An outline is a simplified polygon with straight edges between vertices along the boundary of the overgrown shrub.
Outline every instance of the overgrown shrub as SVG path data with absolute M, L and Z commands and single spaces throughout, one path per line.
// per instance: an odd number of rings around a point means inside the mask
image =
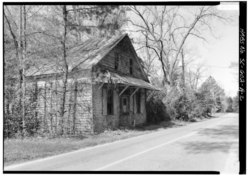
M 147 123 L 157 123 L 165 120 L 169 120 L 170 119 L 168 114 L 167 113 L 166 107 L 162 101 L 162 100 L 165 96 L 166 95 L 162 92 L 158 92 L 160 93 L 155 93 L 146 103 Z
M 187 96 L 183 95 L 181 95 L 176 101 L 174 109 L 175 107 L 176 111 L 176 118 L 182 120 L 188 120 L 189 118 L 189 114 L 191 110 L 191 106 L 189 103 L 188 105 L 189 99 Z
M 14 115 L 16 114 L 8 114 L 4 116 L 4 123 L 3 130 L 4 138 L 9 138 L 13 137 L 18 134 L 22 131 L 21 126 L 20 126 L 22 122 L 22 118 L 20 114 Z
M 183 90 L 177 87 L 172 87 L 166 94 L 166 95 L 163 99 L 166 107 L 167 113 L 171 119 L 177 119 L 181 120 L 190 121 L 194 118 L 210 117 L 212 113 L 212 111 L 222 107 L 221 104 L 218 104 L 219 100 L 214 99 L 212 96 L 210 91 L 205 89 L 203 90 L 195 91 L 191 89 L 187 88 L 186 88 L 184 92 Z
M 176 103 L 178 103 L 178 100 L 180 96 L 180 92 L 176 89 L 175 88 L 171 88 L 166 94 L 165 99 L 164 97 L 163 101 L 166 107 L 167 113 L 172 121 L 174 119 L 176 118 L 178 113 L 176 109 Z
M 24 123 L 25 121 L 25 128 L 23 132 L 22 107 L 20 104 L 19 99 L 14 99 L 12 103 L 11 104 L 11 111 L 5 111 L 4 116 L 4 127 L 3 125 L 4 131 L 4 138 L 18 137 L 23 136 L 31 136 L 35 135 L 38 131 L 40 127 L 41 123 L 38 118 L 36 109 L 37 103 L 36 99 L 34 98 L 34 94 L 31 90 L 27 89 L 26 94 L 25 101 L 24 99 L 25 106 L 24 111 L 25 109 Z

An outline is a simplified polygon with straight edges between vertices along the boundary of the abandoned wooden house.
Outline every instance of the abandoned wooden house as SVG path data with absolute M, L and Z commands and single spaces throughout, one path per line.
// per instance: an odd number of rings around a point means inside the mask
M 138 57 L 130 40 L 127 34 L 123 34 L 112 38 L 108 40 L 102 39 L 90 39 L 80 45 L 69 51 L 67 59 L 69 68 L 69 75 L 68 79 L 64 120 L 60 122 L 57 111 L 60 103 L 58 96 L 60 93 L 60 88 L 58 84 L 62 83 L 62 79 L 57 67 L 49 65 L 36 69 L 30 69 L 26 74 L 28 82 L 39 90 L 37 101 L 38 105 L 37 109 L 39 115 L 48 131 L 56 131 L 60 124 L 64 124 L 65 131 L 72 132 L 79 134 L 101 132 L 107 129 L 115 129 L 124 126 L 135 126 L 146 122 L 146 113 L 145 104 L 150 92 L 159 89 L 151 85 L 143 69 L 142 62 Z

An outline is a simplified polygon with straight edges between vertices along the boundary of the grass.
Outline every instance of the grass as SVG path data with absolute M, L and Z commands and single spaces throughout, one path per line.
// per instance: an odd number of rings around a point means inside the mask
M 63 137 L 59 138 L 41 138 L 37 137 L 37 138 L 13 139 L 4 140 L 4 164 L 5 166 L 9 165 L 23 162 L 27 161 L 59 154 L 72 151 L 77 150 L 82 148 L 115 141 L 120 139 L 124 139 L 130 137 L 137 136 L 148 132 L 144 132 L 135 130 L 117 130 L 113 131 L 106 131 L 103 133 L 96 135 L 89 136 L 83 137 L 75 137 L 67 138 Z
M 168 121 L 162 122 L 158 124 L 148 125 L 142 127 L 138 127 L 134 129 L 126 129 L 110 131 L 106 131 L 102 133 L 97 135 L 76 137 L 67 138 L 63 137 L 59 138 L 44 138 L 39 137 L 20 139 L 8 139 L 4 140 L 4 165 L 6 166 L 14 164 L 21 163 L 26 161 L 33 160 L 50 156 L 72 151 L 87 147 L 94 146 L 100 144 L 106 143 L 137 136 L 157 131 L 168 128 L 180 126 L 187 124 L 187 122 L 180 121 L 174 120 L 176 121 Z

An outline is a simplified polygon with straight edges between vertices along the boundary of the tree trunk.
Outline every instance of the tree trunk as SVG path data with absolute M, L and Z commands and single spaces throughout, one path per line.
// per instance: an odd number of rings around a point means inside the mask
M 57 94 L 58 90 L 58 77 L 56 73 L 55 86 L 55 131 L 56 135 L 58 132 L 57 130 L 58 126 L 58 92 Z M 56 65 L 57 71 L 58 69 L 58 59 Z
M 77 81 L 75 81 L 74 91 L 74 95 L 73 108 L 73 134 L 75 134 L 75 127 L 76 117 L 76 113 L 77 109 L 76 111 L 77 99 Z
M 26 9 L 24 4 L 23 7 L 23 22 L 22 39 L 22 99 L 23 97 L 22 104 L 22 127 L 24 132 L 25 130 L 25 113 L 26 115 L 25 106 L 25 98 L 26 90 L 25 73 L 25 68 L 26 52 Z
M 53 98 L 53 82 L 51 82 L 50 85 L 50 133 L 52 136 L 53 132 L 53 104 L 52 106 Z
M 70 116 L 71 112 L 72 104 L 72 95 L 74 91 L 72 84 L 71 84 L 69 92 L 70 92 L 69 95 L 70 93 L 69 98 L 68 108 L 67 123 L 67 128 L 66 126 L 67 130 L 67 133 L 70 134 L 71 133 L 70 118 L 71 114 Z
M 45 131 L 46 130 L 46 126 L 47 112 L 47 82 L 45 82 L 44 91 L 44 110 L 43 125 L 43 130 Z
M 182 66 L 182 73 L 183 87 L 183 91 L 184 97 L 186 95 L 186 91 L 185 78 L 185 64 L 184 57 L 184 53 L 183 48 L 181 52 Z
M 62 132 L 61 132 L 63 135 L 64 131 L 64 122 L 65 104 L 67 88 L 68 72 L 68 66 L 66 58 L 67 56 L 66 51 L 66 47 L 67 29 L 67 12 L 66 5 L 63 5 L 63 10 L 64 28 L 63 39 L 62 43 L 63 55 L 62 59 L 64 64 L 63 84 L 62 97 L 60 111 L 61 124 Z
M 25 127 L 25 80 L 24 76 L 25 68 L 25 63 L 24 61 L 26 56 L 25 55 L 25 49 L 26 51 L 24 44 L 25 44 L 24 40 L 25 41 L 26 17 L 25 18 L 26 12 L 25 13 L 25 8 L 22 4 L 22 6 L 20 6 L 20 12 L 19 31 L 19 60 L 20 64 L 19 73 L 20 83 L 19 81 L 20 97 L 19 104 L 22 111 L 21 110 L 22 114 L 22 136 L 24 135 Z
M 35 112 L 35 119 L 37 123 L 38 121 L 38 113 L 37 109 L 38 101 L 38 85 L 36 81 L 33 86 L 34 86 L 34 91 L 33 100 L 32 100 L 34 104 L 35 102 L 35 108 L 34 106 Z

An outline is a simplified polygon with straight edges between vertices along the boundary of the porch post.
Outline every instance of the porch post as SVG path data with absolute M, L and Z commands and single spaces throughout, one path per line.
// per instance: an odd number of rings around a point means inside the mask
M 122 93 L 126 92 L 124 91 L 130 86 L 128 85 L 120 92 L 119 97 L 123 94 Z
M 132 97 L 140 88 L 139 87 L 137 88 L 136 89 L 130 96 Z

